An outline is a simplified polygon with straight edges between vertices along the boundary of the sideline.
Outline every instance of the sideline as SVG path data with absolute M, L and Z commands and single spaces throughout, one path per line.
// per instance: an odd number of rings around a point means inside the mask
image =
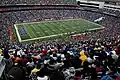
M 21 42 L 22 41 L 19 33 L 17 27 L 15 23 L 14 25 L 15 29 L 19 42 Z

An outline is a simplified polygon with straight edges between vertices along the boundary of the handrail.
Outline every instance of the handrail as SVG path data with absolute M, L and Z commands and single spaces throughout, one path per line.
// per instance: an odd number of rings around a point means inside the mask
M 5 64 L 6 66 L 3 56 L 0 56 L 0 77 L 1 77 L 4 70 L 5 68 Z

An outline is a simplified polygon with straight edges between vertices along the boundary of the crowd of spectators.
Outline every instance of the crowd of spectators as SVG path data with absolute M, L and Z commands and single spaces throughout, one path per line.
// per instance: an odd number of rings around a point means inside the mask
M 69 67 L 73 67 L 76 69 L 82 68 L 82 70 L 76 72 L 76 73 L 75 77 L 79 78 L 83 80 L 85 79 L 90 80 L 97 80 L 95 79 L 102 80 L 120 80 L 118 79 L 120 75 L 119 70 L 119 65 L 120 67 L 119 61 L 120 55 L 119 57 L 120 50 L 119 39 L 113 38 L 109 38 L 102 40 L 103 39 L 91 40 L 81 40 L 75 39 L 77 40 L 72 39 L 68 41 L 57 40 L 51 41 L 47 41 L 31 44 L 27 44 L 23 47 L 18 47 L 14 46 L 8 50 L 6 49 L 5 48 L 1 54 L 2 55 L 7 59 L 12 59 L 12 62 L 13 68 L 8 74 L 13 76 L 14 80 L 21 80 L 28 79 L 30 80 L 31 78 L 34 80 L 49 80 L 45 78 L 50 78 L 50 80 L 56 80 L 56 79 L 60 80 L 64 80 L 66 79 L 65 75 L 61 74 L 63 73 L 63 69 L 68 69 Z M 24 75 L 22 75 L 22 70 L 21 72 L 16 70 L 20 68 L 24 69 Z M 29 76 L 29 78 L 27 77 L 25 76 Z
M 48 5 L 53 4 L 72 4 L 76 2 L 75 0 L 15 0 L 17 1 L 11 0 L 1 0 L 0 3 L 2 5 L 10 5 L 23 4 L 40 4 L 44 5 L 45 4 L 50 4 Z
M 83 79 L 89 76 L 91 76 L 91 80 L 95 80 L 99 78 L 99 79 L 104 80 L 106 80 L 102 78 L 106 78 L 104 76 L 108 75 L 109 72 L 109 80 L 114 80 L 119 76 L 120 76 L 119 70 L 120 64 L 119 65 L 120 52 L 119 40 L 120 30 L 120 18 L 119 18 L 112 16 L 94 12 L 86 11 L 82 9 L 83 10 L 34 10 L 24 11 L 10 12 L 0 13 L 0 18 L 1 16 L 0 23 L 0 55 L 4 56 L 7 59 L 12 59 L 12 66 L 17 67 L 24 68 L 24 73 L 25 75 L 22 75 L 22 77 L 16 77 L 15 73 L 12 72 L 15 72 L 11 70 L 11 72 L 7 71 L 16 79 L 13 80 L 23 80 L 27 77 L 25 76 L 26 74 L 28 76 L 35 72 L 38 80 L 47 80 L 48 76 L 51 80 L 64 80 L 65 76 L 60 74 L 62 74 L 62 69 L 66 69 L 70 67 L 79 68 L 83 68 L 83 70 L 77 72 L 75 76 L 78 76 Z M 39 21 L 48 19 L 53 20 L 67 19 L 71 18 L 75 19 L 78 18 L 82 18 L 93 22 L 100 17 L 106 17 L 101 21 L 97 23 L 105 27 L 105 30 L 101 32 L 94 32 L 90 33 L 88 39 L 86 40 L 77 39 L 73 39 L 69 38 L 69 39 L 65 41 L 56 39 L 56 40 L 45 41 L 41 42 L 27 43 L 20 43 L 16 41 L 11 41 L 9 37 L 8 28 L 8 27 L 17 23 L 35 21 Z M 17 4 L 18 3 L 32 3 L 32 1 L 30 1 L 22 0 L 9 2 L 5 0 L 2 2 L 3 6 L 6 2 L 8 4 L 13 3 Z M 51 71 L 48 67 L 54 66 L 55 67 L 59 65 L 57 64 L 62 64 L 62 66 L 58 71 L 58 67 L 56 70 L 55 68 Z M 55 4 L 52 2 L 58 2 L 58 0 L 51 2 L 47 0 L 48 3 Z M 101 72 L 103 73 L 98 76 L 97 72 Z M 42 1 L 43 4 L 45 0 Z M 18 76 L 21 75 L 20 73 Z M 103 12 L 105 11 L 104 9 Z M 43 79 L 40 78 L 45 78 Z
M 10 12 L 2 13 L 0 14 L 1 18 L 0 25 L 1 23 L 0 27 L 2 37 L 1 35 L 2 40 L 1 38 L 1 42 L 1 43 L 5 43 L 3 42 L 2 41 L 9 42 L 9 38 L 8 35 L 9 37 L 8 33 L 6 33 L 8 29 L 9 26 L 14 24 L 15 23 L 27 22 L 32 21 L 39 21 L 47 19 L 54 20 L 66 19 L 66 18 L 70 19 L 68 18 L 81 18 L 86 19 L 90 21 L 94 21 L 94 20 L 99 18 L 101 17 L 105 17 L 105 19 L 104 19 L 100 22 L 98 23 L 100 24 L 105 27 L 106 27 L 105 31 L 101 34 L 97 35 L 94 36 L 100 36 L 97 38 L 101 37 L 99 38 L 104 38 L 105 36 L 110 37 L 111 35 L 115 36 L 119 35 L 119 29 L 120 31 L 119 27 L 120 23 L 118 22 L 120 22 L 119 18 L 117 18 L 103 14 L 99 13 L 90 12 L 90 11 L 74 10 L 32 10 L 28 11 L 24 11 Z

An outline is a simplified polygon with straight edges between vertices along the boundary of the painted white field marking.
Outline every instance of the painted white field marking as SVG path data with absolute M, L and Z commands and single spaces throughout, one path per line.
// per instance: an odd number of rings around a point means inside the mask
M 31 39 L 32 37 L 29 32 L 28 30 L 27 32 L 30 37 Z M 27 30 L 25 26 L 24 28 Z
M 22 41 L 19 33 L 16 25 L 14 24 L 15 29 L 19 42 L 21 42 Z
M 55 22 L 55 21 L 70 21 L 70 20 L 83 20 L 90 23 L 92 23 L 92 24 L 99 25 L 99 26 L 103 26 L 98 24 L 81 18 L 78 19 L 64 19 L 64 20 L 54 20 L 54 21 L 40 21 L 40 22 L 25 22 L 25 23 L 15 24 L 15 25 L 21 25 L 21 24 L 34 24 L 34 23 Z M 21 40 L 21 42 L 24 42 L 24 41 L 30 41 L 30 40 L 42 39 L 42 38 L 53 37 L 53 36 L 63 35 L 63 34 L 66 34 L 66 33 L 62 33 L 62 34 L 57 34 L 58 35 L 44 36 L 44 37 L 32 38 L 33 39 Z M 101 28 L 96 28 L 96 29 L 101 29 Z M 19 33 L 16 35 L 19 36 Z M 64 30 L 64 29 L 61 29 L 61 30 Z M 68 30 L 69 28 L 67 28 Z M 74 33 L 73 31 L 72 33 Z M 17 33 L 17 30 L 16 33 Z M 90 30 L 90 29 L 89 30 Z M 93 29 L 92 29 L 93 30 Z M 67 33 L 68 34 L 68 33 Z M 19 38 L 18 38 L 19 39 Z

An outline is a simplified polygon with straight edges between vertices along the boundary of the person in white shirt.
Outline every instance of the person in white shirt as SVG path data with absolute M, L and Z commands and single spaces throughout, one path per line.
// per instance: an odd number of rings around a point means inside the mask
M 49 80 L 48 76 L 40 77 L 38 75 L 37 80 Z
M 44 69 L 42 69 L 38 72 L 37 73 L 38 77 L 37 75 L 37 80 L 49 80 L 49 77 L 45 75 Z
M 35 65 L 33 61 L 31 60 L 33 59 L 29 60 L 30 61 L 26 64 L 27 66 L 28 74 L 30 74 L 32 69 L 34 69 L 34 65 Z
M 28 67 L 34 67 L 34 62 L 33 61 L 29 61 L 27 64 Z

